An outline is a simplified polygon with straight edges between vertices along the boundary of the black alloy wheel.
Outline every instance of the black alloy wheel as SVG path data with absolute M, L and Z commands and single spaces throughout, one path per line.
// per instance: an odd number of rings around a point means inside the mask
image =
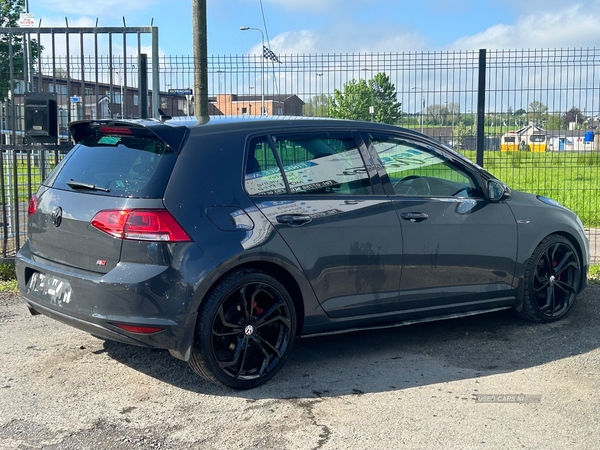
M 538 322 L 548 322 L 556 320 L 564 316 L 572 305 L 580 289 L 581 277 L 581 266 L 578 254 L 572 243 L 562 236 L 554 235 L 543 240 L 537 247 L 528 263 L 525 279 L 525 285 L 521 315 L 527 319 Z
M 191 368 L 207 380 L 237 389 L 246 389 L 255 387 L 267 381 L 279 371 L 290 352 L 296 332 L 296 317 L 293 303 L 284 286 L 268 274 L 252 270 L 243 270 L 227 276 L 209 296 L 202 307 L 198 320 L 194 347 L 190 359 Z

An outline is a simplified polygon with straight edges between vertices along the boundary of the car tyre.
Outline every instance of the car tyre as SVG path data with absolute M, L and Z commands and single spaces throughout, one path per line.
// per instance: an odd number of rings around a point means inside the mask
M 208 296 L 202 304 L 197 322 L 194 343 L 190 357 L 189 364 L 194 371 L 208 381 L 236 389 L 249 389 L 261 385 L 270 379 L 280 370 L 291 351 L 296 332 L 296 315 L 293 301 L 283 285 L 267 273 L 254 270 L 239 270 L 225 277 Z
M 528 320 L 536 322 L 551 322 L 562 318 L 570 309 L 580 289 L 581 277 L 581 265 L 579 255 L 572 243 L 567 239 L 558 235 L 551 235 L 543 240 L 536 248 L 526 266 L 522 304 L 519 315 Z

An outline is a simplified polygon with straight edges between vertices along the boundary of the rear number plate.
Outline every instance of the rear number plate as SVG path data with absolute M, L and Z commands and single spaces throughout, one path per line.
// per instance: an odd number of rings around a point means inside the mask
M 60 306 L 66 305 L 70 303 L 72 293 L 70 284 L 67 280 L 37 272 L 32 275 L 32 276 L 28 284 L 28 293 L 45 302 Z

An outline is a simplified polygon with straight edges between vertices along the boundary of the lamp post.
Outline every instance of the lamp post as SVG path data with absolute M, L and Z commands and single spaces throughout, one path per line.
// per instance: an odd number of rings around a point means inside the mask
M 120 91 L 120 107 L 121 119 L 125 119 L 124 110 L 124 100 L 123 95 L 124 97 L 124 85 L 123 72 L 119 70 L 118 70 L 114 73 L 119 75 Z
M 240 31 L 246 31 L 250 30 L 259 31 L 261 34 L 261 42 L 262 46 L 261 50 L 263 53 L 261 56 L 261 84 L 262 82 L 261 91 L 261 116 L 265 115 L 264 92 L 265 89 L 264 80 L 264 33 L 261 29 L 245 26 L 240 27 Z
M 323 78 L 324 74 L 322 73 L 316 73 L 317 78 L 320 79 L 321 83 L 320 84 L 321 87 L 318 99 L 319 100 L 315 102 L 315 113 L 316 115 L 320 115 L 317 111 L 317 109 L 319 102 L 323 102 L 323 106 L 324 105 L 323 98 Z

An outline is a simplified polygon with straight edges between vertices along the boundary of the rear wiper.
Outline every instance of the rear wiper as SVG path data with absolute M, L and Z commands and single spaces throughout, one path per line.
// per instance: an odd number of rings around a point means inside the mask
M 110 192 L 110 189 L 105 188 L 95 185 L 88 183 L 76 181 L 72 179 L 71 179 L 65 183 L 73 189 L 86 189 L 105 192 Z

